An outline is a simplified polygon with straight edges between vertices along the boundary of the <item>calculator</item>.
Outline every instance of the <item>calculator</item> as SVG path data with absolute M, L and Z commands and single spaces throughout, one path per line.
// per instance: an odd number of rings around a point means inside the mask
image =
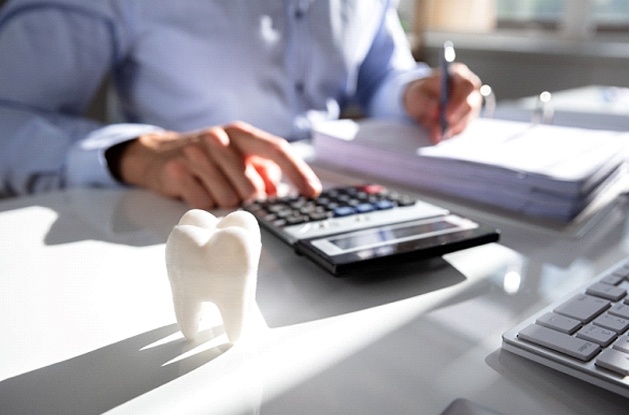
M 307 257 L 335 276 L 343 276 L 357 271 L 395 265 L 402 262 L 427 259 L 479 245 L 497 241 L 499 237 L 499 230 L 453 213 L 446 209 L 389 189 L 376 183 L 363 185 L 335 187 L 325 190 L 316 198 L 297 196 L 279 197 L 255 201 L 244 206 L 245 210 L 253 214 L 262 226 L 291 246 L 298 253 Z

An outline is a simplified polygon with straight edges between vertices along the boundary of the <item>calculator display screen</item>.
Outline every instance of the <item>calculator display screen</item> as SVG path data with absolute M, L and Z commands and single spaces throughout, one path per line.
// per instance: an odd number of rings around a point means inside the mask
M 499 233 L 496 229 L 481 225 L 469 219 L 452 214 L 449 215 L 383 225 L 317 238 L 297 240 L 296 250 L 306 255 L 337 276 L 354 272 L 369 272 L 377 266 L 392 266 L 408 260 L 424 259 L 443 255 L 447 253 L 498 240 Z
M 329 242 L 343 251 L 347 251 L 370 246 L 375 246 L 394 241 L 402 241 L 408 239 L 414 239 L 422 235 L 432 235 L 448 229 L 456 228 L 458 226 L 451 222 L 443 220 L 438 221 L 415 224 L 411 226 L 401 227 L 383 227 L 371 230 L 363 231 L 328 239 Z

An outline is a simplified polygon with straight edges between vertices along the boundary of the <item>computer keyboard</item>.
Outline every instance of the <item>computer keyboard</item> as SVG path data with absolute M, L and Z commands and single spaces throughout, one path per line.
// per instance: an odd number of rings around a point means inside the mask
M 543 309 L 503 335 L 502 349 L 504 349 L 629 398 L 629 295 L 629 259 L 625 259 L 601 274 L 577 291 Z

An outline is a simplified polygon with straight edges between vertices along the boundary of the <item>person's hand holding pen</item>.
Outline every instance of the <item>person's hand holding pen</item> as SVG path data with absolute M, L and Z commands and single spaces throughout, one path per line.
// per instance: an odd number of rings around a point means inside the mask
M 431 76 L 413 82 L 408 85 L 404 95 L 404 105 L 409 116 L 427 129 L 431 139 L 436 144 L 444 139 L 462 132 L 473 119 L 479 114 L 482 104 L 482 97 L 480 93 L 481 81 L 465 64 L 453 62 L 447 65 L 447 72 L 449 76 L 449 81 L 446 89 L 450 91 L 444 98 L 443 70 L 436 70 Z M 446 103 L 444 109 L 442 103 Z

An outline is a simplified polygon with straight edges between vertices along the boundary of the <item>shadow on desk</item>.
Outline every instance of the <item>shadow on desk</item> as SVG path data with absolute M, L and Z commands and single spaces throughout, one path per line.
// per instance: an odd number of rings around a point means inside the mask
M 224 343 L 184 358 L 183 355 L 200 345 L 218 337 L 222 332 L 222 328 L 203 331 L 194 343 L 190 343 L 182 338 L 150 347 L 154 343 L 179 332 L 178 326 L 173 324 L 150 331 L 67 360 L 10 378 L 0 382 L 0 412 L 8 413 L 101 414 L 161 386 L 194 370 L 214 359 L 230 348 L 230 344 Z
M 83 191 L 70 191 L 65 194 L 65 207 L 58 212 L 63 212 L 51 228 L 46 238 L 46 243 L 51 245 L 72 242 L 77 240 L 92 239 L 102 240 L 108 242 L 136 246 L 143 246 L 164 243 L 172 229 L 189 207 L 180 202 L 159 196 L 144 190 L 136 189 L 112 190 L 101 189 L 87 193 Z
M 260 263 L 257 294 L 258 303 L 267 323 L 271 327 L 280 327 L 323 319 L 367 309 L 433 292 L 465 282 L 467 278 L 443 258 L 439 258 L 396 264 L 384 269 L 375 269 L 357 274 L 339 278 L 333 276 L 305 257 L 297 255 L 286 245 L 277 238 L 263 230 L 263 247 Z
M 117 244 L 133 246 L 147 246 L 165 243 L 170 232 L 188 208 L 184 203 L 162 197 L 145 190 L 137 189 L 109 189 L 76 188 L 58 192 L 28 196 L 4 200 L 0 211 L 37 206 L 53 210 L 58 216 L 46 234 L 44 242 L 47 245 L 58 245 L 87 240 L 97 240 Z

